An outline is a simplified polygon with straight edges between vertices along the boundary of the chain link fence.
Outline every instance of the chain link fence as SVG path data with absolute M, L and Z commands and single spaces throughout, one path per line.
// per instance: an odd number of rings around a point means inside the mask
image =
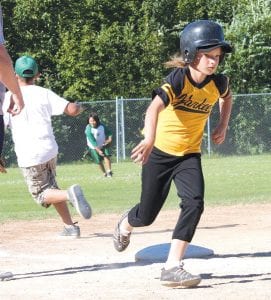
M 131 150 L 142 138 L 141 131 L 143 127 L 145 112 L 151 100 L 147 98 L 141 99 L 125 99 L 120 96 L 113 100 L 95 101 L 83 103 L 86 109 L 82 114 L 76 117 L 70 117 L 65 115 L 53 117 L 53 125 L 56 138 L 59 148 L 58 163 L 65 163 L 74 162 L 82 160 L 86 149 L 86 139 L 84 131 L 88 120 L 88 116 L 91 111 L 96 111 L 99 115 L 101 122 L 108 126 L 112 130 L 113 136 L 112 152 L 113 154 L 113 161 L 118 162 L 130 159 L 130 154 Z M 211 143 L 211 133 L 218 121 L 219 117 L 218 105 L 216 105 L 207 123 L 202 145 L 202 153 L 210 156 L 215 155 L 252 155 L 270 152 L 271 146 L 271 93 L 266 94 L 256 94 L 234 95 L 233 108 L 226 141 L 222 145 L 218 146 Z M 16 165 L 16 157 L 13 149 L 13 145 L 10 132 L 8 131 L 5 138 L 4 157 L 8 166 Z

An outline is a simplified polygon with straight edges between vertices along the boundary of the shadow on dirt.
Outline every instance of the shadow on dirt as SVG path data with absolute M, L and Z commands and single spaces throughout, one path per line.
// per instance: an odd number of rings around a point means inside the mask
M 13 277 L 9 279 L 9 281 L 25 279 L 28 279 L 40 277 L 57 276 L 61 276 L 74 274 L 84 272 L 90 272 L 106 270 L 120 269 L 129 267 L 150 265 L 152 263 L 144 262 L 136 262 L 131 262 L 114 263 L 106 264 L 98 264 L 86 266 L 73 267 L 63 268 L 64 269 L 46 270 L 42 271 L 34 272 L 21 273 L 13 274 Z
M 214 275 L 211 273 L 207 273 L 205 274 L 201 274 L 202 279 L 215 280 L 217 279 L 221 282 L 211 284 L 209 287 L 229 284 L 236 283 L 246 283 L 258 281 L 264 281 L 271 280 L 271 273 L 263 273 L 255 274 L 257 273 L 251 274 L 244 274 L 240 275 L 240 274 L 220 275 Z M 221 280 L 225 280 L 222 283 Z
M 271 251 L 267 251 L 269 252 L 264 252 L 246 253 L 241 253 L 223 254 L 216 254 L 209 257 L 205 257 L 208 259 L 219 258 L 237 258 L 244 257 L 242 258 L 251 257 L 249 258 L 258 257 L 271 257 Z

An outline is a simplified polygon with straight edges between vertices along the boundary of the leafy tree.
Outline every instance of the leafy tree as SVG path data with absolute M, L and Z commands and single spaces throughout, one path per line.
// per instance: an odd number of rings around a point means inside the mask
M 253 0 L 248 3 L 245 8 L 246 14 L 243 13 L 244 9 L 243 7 L 236 13 L 231 24 L 228 29 L 227 35 L 234 45 L 235 51 L 229 60 L 227 60 L 226 69 L 232 80 L 235 93 L 244 93 L 267 92 L 271 92 L 271 83 L 270 81 L 271 71 L 270 67 L 271 63 L 271 37 L 270 33 L 271 23 L 271 5 L 269 0 Z
M 180 19 L 185 23 L 191 22 L 191 21 L 199 19 L 210 19 L 218 21 L 225 23 L 231 23 L 232 18 L 234 14 L 236 7 L 241 5 L 247 2 L 247 0 L 209 0 L 211 1 L 203 0 L 178 0 L 178 8 Z
M 140 97 L 150 94 L 153 83 L 157 83 L 162 74 L 162 63 L 165 58 L 165 54 L 170 35 L 167 27 L 159 21 L 164 12 L 164 7 L 168 6 L 165 1 L 124 1 L 118 1 L 119 7 L 113 7 L 116 11 L 121 10 L 121 14 L 112 13 L 112 1 L 104 1 L 98 6 L 93 2 L 89 1 L 86 8 L 92 14 L 92 18 L 84 19 L 82 26 L 78 29 L 77 23 L 73 23 L 69 31 L 61 33 L 62 45 L 58 53 L 59 60 L 58 71 L 65 78 L 66 96 L 74 98 L 80 98 L 85 100 L 102 98 L 111 99 L 118 95 L 126 97 Z M 176 16 L 172 11 L 168 11 L 167 19 L 171 27 Z M 174 5 L 177 1 L 171 1 Z
M 16 54 L 17 37 L 17 33 L 13 31 L 13 11 L 16 4 L 15 0 L 2 0 L 1 3 L 3 16 L 4 26 L 4 34 L 6 42 L 6 47 L 8 48 L 10 56 L 13 58 Z
M 195 19 L 208 18 L 216 20 L 223 23 L 223 27 L 228 29 L 225 37 L 234 43 L 236 53 L 225 63 L 225 72 L 231 76 L 235 92 L 270 91 L 270 38 L 270 0 L 240 0 L 212 1 L 179 0 L 111 1 L 83 0 L 79 2 L 70 0 L 46 0 L 42 1 L 2 0 L 7 46 L 14 60 L 20 55 L 26 53 L 34 56 L 39 61 L 43 75 L 40 83 L 72 99 L 85 100 L 107 98 L 113 98 L 117 95 L 122 95 L 126 97 L 139 97 L 149 95 L 152 87 L 158 84 L 161 78 L 167 71 L 161 65 L 179 46 L 179 33 L 185 24 Z
M 211 19 L 223 24 L 226 39 L 234 45 L 234 53 L 230 55 L 219 69 L 230 77 L 234 93 L 270 92 L 271 88 L 270 76 L 271 52 L 270 30 L 271 26 L 270 0 L 221 0 L 215 1 L 197 0 L 120 0 L 116 1 L 106 0 L 83 0 L 79 1 L 67 0 L 2 0 L 5 36 L 9 52 L 14 61 L 19 55 L 28 53 L 37 59 L 42 73 L 40 84 L 50 88 L 71 100 L 86 101 L 105 99 L 113 99 L 117 96 L 130 97 L 150 97 L 152 89 L 160 84 L 162 77 L 168 73 L 163 64 L 179 47 L 179 33 L 187 23 L 197 19 Z M 258 143 L 259 147 L 253 148 L 256 153 L 270 149 L 270 143 L 266 142 L 266 137 L 270 137 L 270 117 L 269 98 L 264 96 L 258 108 L 262 117 L 258 119 L 256 113 L 248 113 L 255 107 L 254 98 L 246 97 L 248 99 L 236 101 L 230 127 L 231 139 L 228 145 L 240 150 L 245 149 L 246 137 L 250 137 L 251 144 Z M 55 121 L 56 131 L 60 136 L 71 131 L 72 125 L 68 124 L 66 129 L 62 127 L 61 122 Z M 135 108 L 128 108 L 125 112 L 131 120 L 138 118 L 134 113 Z M 262 133 L 261 126 L 268 129 Z M 127 126 L 126 130 L 134 130 Z M 67 136 L 63 135 L 64 143 Z M 249 146 L 247 152 L 253 147 Z

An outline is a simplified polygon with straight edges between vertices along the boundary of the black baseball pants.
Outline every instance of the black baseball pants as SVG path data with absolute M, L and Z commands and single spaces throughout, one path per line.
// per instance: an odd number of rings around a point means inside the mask
M 154 221 L 164 204 L 169 192 L 172 180 L 174 181 L 178 195 L 181 200 L 180 205 L 181 211 L 177 223 L 173 232 L 172 238 L 191 242 L 202 213 L 204 208 L 204 181 L 201 163 L 201 156 L 200 153 L 190 154 L 180 157 L 172 156 L 154 148 L 147 163 L 142 168 L 142 187 L 140 203 L 133 207 L 128 214 L 128 221 L 131 226 L 136 227 L 148 226 Z

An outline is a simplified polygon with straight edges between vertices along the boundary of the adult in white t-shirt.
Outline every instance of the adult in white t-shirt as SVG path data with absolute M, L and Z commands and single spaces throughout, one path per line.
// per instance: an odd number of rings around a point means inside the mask
M 81 105 L 69 102 L 48 89 L 41 87 L 35 85 L 35 81 L 39 76 L 38 66 L 35 60 L 29 56 L 22 56 L 15 62 L 15 72 L 24 98 L 25 106 L 20 115 L 13 117 L 8 113 L 4 113 L 4 117 L 5 125 L 11 129 L 18 163 L 24 175 L 29 191 L 36 202 L 46 208 L 53 204 L 64 223 L 64 230 L 60 235 L 78 237 L 80 236 L 80 228 L 73 223 L 66 201 L 70 201 L 80 215 L 86 219 L 91 218 L 91 209 L 83 194 L 81 187 L 78 185 L 73 185 L 66 190 L 59 189 L 56 180 L 56 163 L 58 151 L 58 146 L 56 142 L 51 121 L 52 115 L 60 115 L 64 113 L 71 116 L 77 116 L 82 110 Z M 3 106 L 5 112 L 10 103 L 10 93 L 7 91 Z

